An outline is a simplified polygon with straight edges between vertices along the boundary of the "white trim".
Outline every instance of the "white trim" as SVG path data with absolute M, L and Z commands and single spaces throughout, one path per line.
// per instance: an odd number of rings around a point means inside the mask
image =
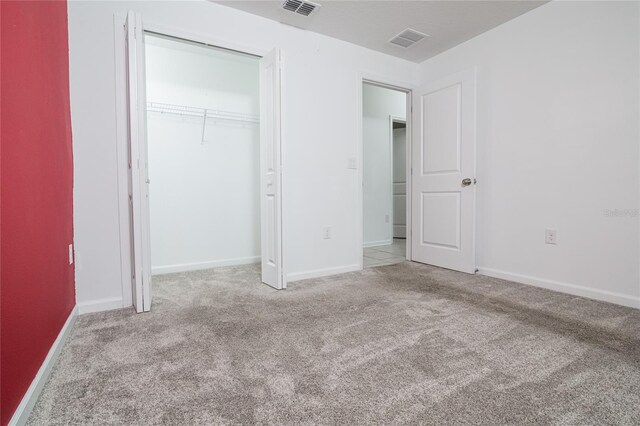
M 363 258 L 364 239 L 363 202 L 363 168 L 364 164 L 363 145 L 363 87 L 365 83 L 400 91 L 406 93 L 406 107 L 405 116 L 407 132 L 407 155 L 410 160 L 412 153 L 413 139 L 412 125 L 413 121 L 412 106 L 412 95 L 416 85 L 406 81 L 400 81 L 385 77 L 371 74 L 360 71 L 357 75 L 356 136 L 356 158 L 358 159 L 357 188 L 356 243 L 356 256 L 360 270 L 364 269 Z M 407 260 L 412 260 L 411 245 L 411 231 L 412 227 L 411 216 L 411 189 L 412 181 L 411 170 L 409 161 L 407 171 L 407 202 L 409 208 L 407 212 L 407 241 L 406 256 Z
M 118 185 L 118 208 L 121 281 L 123 307 L 132 305 L 133 291 L 132 287 L 131 240 L 129 200 L 128 196 L 129 174 L 128 170 L 127 123 L 126 114 L 122 114 L 127 110 L 126 97 L 117 94 L 126 92 L 126 68 L 124 55 L 117 54 L 117 47 L 125 45 L 125 32 L 124 21 L 115 13 L 113 18 L 114 32 L 114 44 L 116 51 L 114 58 L 114 63 L 116 98 L 115 108 L 116 130 L 117 177 Z
M 123 309 L 123 299 L 120 297 L 114 297 L 112 298 L 107 298 L 94 300 L 78 303 L 78 311 L 79 315 L 118 309 Z
M 256 263 L 261 263 L 261 256 L 254 256 L 252 257 L 247 257 L 230 259 L 211 261 L 169 265 L 152 267 L 152 275 L 181 272 L 210 269 L 213 268 L 227 266 L 242 265 Z
M 573 295 L 597 300 L 640 309 L 640 298 L 607 291 L 594 289 L 574 284 L 566 283 L 524 275 L 483 267 L 479 267 L 479 274 L 487 276 L 511 281 L 523 284 L 547 289 Z
M 260 57 L 264 57 L 269 51 L 253 45 L 247 45 L 239 43 L 237 41 L 227 38 L 215 37 L 210 34 L 201 33 L 190 30 L 184 30 L 176 27 L 155 22 L 150 22 L 145 19 L 143 26 L 144 31 L 145 31 L 193 42 L 204 44 L 214 47 L 225 49 Z
M 76 304 L 72 310 L 45 358 L 37 373 L 26 392 L 8 424 L 10 426 L 24 425 L 37 401 L 40 394 L 56 362 L 61 350 L 69 335 L 78 314 L 78 308 Z
M 375 241 L 364 243 L 363 242 L 363 247 L 365 248 L 381 246 L 390 245 L 394 242 L 393 241 L 392 239 L 390 240 L 385 240 Z
M 340 274 L 350 272 L 358 271 L 362 269 L 360 264 L 353 264 L 339 267 L 330 268 L 326 268 L 302 272 L 290 273 L 286 275 L 287 281 L 290 282 L 302 280 L 322 277 Z

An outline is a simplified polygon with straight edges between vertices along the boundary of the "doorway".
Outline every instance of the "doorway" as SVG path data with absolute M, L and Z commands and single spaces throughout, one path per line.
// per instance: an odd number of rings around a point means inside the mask
M 128 207 L 128 218 L 120 221 L 121 235 L 129 235 L 129 241 L 122 241 L 123 253 L 131 252 L 130 273 L 133 305 L 138 313 L 151 310 L 153 274 L 185 271 L 260 262 L 262 282 L 277 289 L 287 288 L 283 273 L 281 145 L 281 87 L 282 63 L 280 49 L 251 54 L 223 48 L 184 34 L 173 36 L 161 26 L 144 25 L 140 13 L 129 12 L 124 25 L 126 62 L 127 116 L 126 140 L 127 164 L 118 175 L 127 185 L 120 185 L 120 198 Z
M 407 113 L 408 95 L 407 91 L 370 82 L 364 82 L 362 88 L 362 116 L 363 222 L 363 243 L 362 260 L 364 268 L 387 265 L 401 262 L 407 259 L 407 238 L 409 203 L 408 190 L 408 172 Z

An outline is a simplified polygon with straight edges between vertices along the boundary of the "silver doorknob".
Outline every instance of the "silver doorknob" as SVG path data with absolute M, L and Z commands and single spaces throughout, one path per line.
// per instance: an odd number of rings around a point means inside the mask
M 145 182 L 148 184 L 150 184 L 150 179 L 148 178 L 144 180 L 146 181 Z
M 463 187 L 469 186 L 473 183 L 471 178 L 464 178 L 461 183 Z

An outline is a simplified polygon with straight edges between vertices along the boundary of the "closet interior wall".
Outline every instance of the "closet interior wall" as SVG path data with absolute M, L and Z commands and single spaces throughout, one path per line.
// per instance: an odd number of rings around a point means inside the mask
M 259 77 L 258 58 L 148 34 L 145 38 L 148 140 L 149 150 L 152 272 L 156 274 L 209 268 L 237 264 L 260 262 L 259 147 Z

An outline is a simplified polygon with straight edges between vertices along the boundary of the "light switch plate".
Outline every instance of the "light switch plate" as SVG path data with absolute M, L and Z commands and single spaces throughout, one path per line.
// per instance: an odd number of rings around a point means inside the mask
M 74 260 L 73 244 L 69 244 L 68 247 L 68 257 L 69 265 L 73 264 Z
M 557 245 L 557 230 L 553 229 L 546 229 L 545 232 L 545 242 L 546 244 Z
M 353 170 L 357 169 L 357 159 L 354 157 L 349 157 L 348 160 L 348 169 L 353 169 Z

